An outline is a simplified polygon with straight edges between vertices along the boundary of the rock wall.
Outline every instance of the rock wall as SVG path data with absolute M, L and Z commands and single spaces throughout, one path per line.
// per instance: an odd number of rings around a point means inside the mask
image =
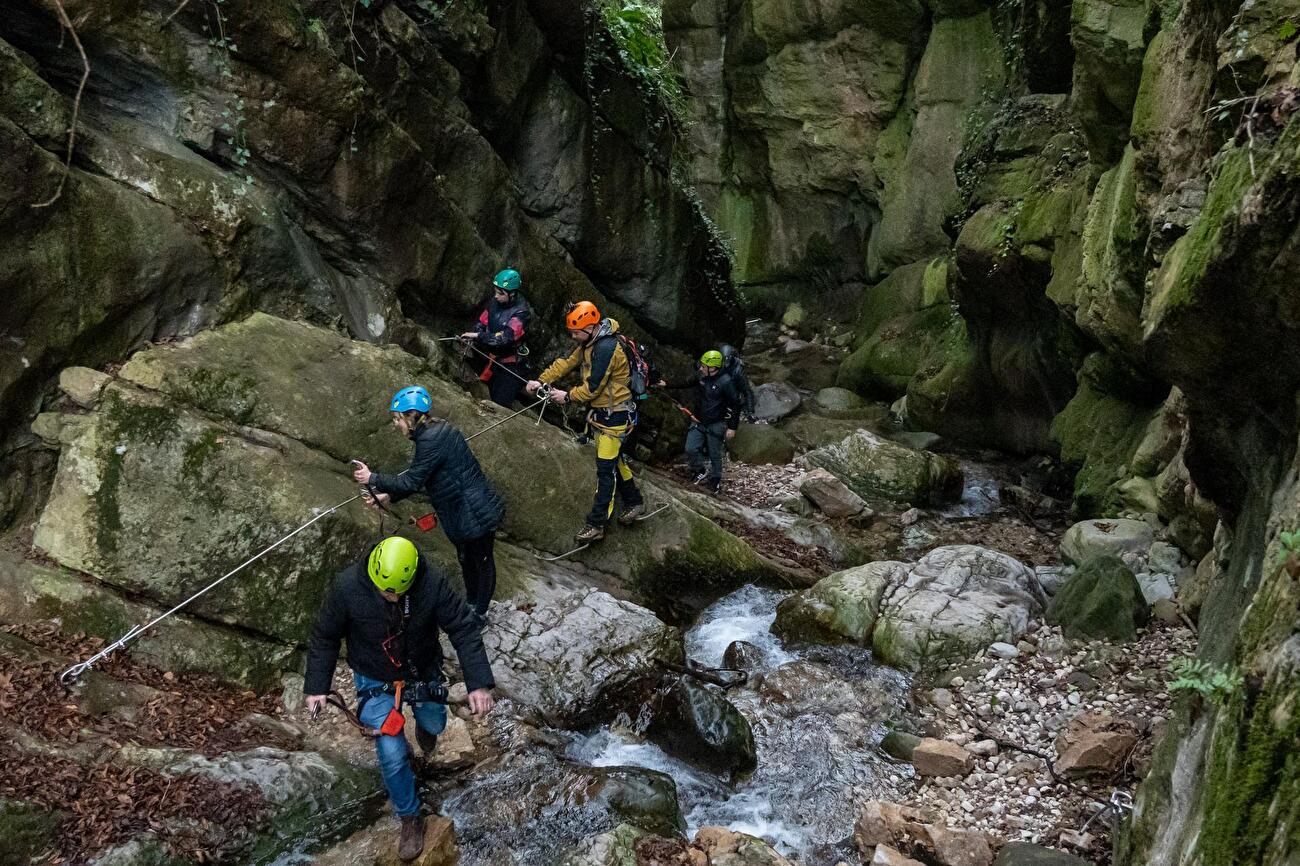
M 483 299 L 490 275 L 509 263 L 521 268 L 538 317 L 533 346 L 540 356 L 559 350 L 558 316 L 568 300 L 591 297 L 629 325 L 694 351 L 716 338 L 738 340 L 741 331 L 725 254 L 701 213 L 658 155 L 672 149 L 664 107 L 625 72 L 601 23 L 577 4 L 514 2 L 435 4 L 389 0 L 347 6 L 315 0 L 171 4 L 170 0 L 66 1 L 91 69 L 80 106 L 72 171 L 63 184 L 61 163 L 82 63 L 48 2 L 8 3 L 0 30 L 0 225 L 7 240 L 0 255 L 0 399 L 7 407 L 4 434 L 24 425 L 61 366 L 116 363 L 145 341 L 184 336 L 260 309 L 337 328 L 360 340 L 401 343 L 422 353 L 420 324 L 438 334 L 463 325 Z M 22 462 L 10 455 L 6 475 Z
M 700 100 L 694 170 L 709 208 L 738 241 L 737 273 L 742 284 L 771 286 L 771 306 L 816 295 L 817 273 L 807 257 L 813 231 L 833 239 L 841 267 L 830 280 L 858 298 L 857 341 L 838 382 L 875 398 L 906 398 L 904 413 L 912 427 L 1018 451 L 1054 453 L 1075 474 L 1075 508 L 1086 515 L 1156 515 L 1184 551 L 1202 562 L 1179 602 L 1199 619 L 1203 660 L 1244 675 L 1233 694 L 1181 705 L 1118 853 L 1120 862 L 1135 864 L 1285 863 L 1297 852 L 1295 722 L 1297 694 L 1295 507 L 1297 360 L 1290 348 L 1298 324 L 1296 155 L 1300 148 L 1296 5 L 1286 2 L 1076 0 L 1069 4 L 932 3 L 902 15 L 894 3 L 857 4 L 860 18 L 845 18 L 837 4 L 818 4 L 805 14 L 760 3 L 670 3 L 683 75 Z M 781 110 L 777 94 L 801 88 L 801 106 L 834 99 L 859 138 L 851 156 L 818 161 L 841 142 L 812 116 Z M 788 179 L 813 171 L 839 182 L 836 194 L 781 209 Z M 897 40 L 898 50 L 851 51 L 869 35 Z M 820 76 L 776 60 L 814 56 Z M 769 123 L 753 123 L 753 78 Z M 807 237 L 777 230 L 784 220 L 809 229 Z

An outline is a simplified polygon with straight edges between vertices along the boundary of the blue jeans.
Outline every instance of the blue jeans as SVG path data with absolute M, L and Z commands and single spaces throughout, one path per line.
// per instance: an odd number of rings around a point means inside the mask
M 386 789 L 399 817 L 417 814 L 420 804 L 416 794 L 414 771 L 411 766 L 408 744 L 404 735 L 394 736 L 382 735 L 375 740 L 379 765 Z M 417 725 L 430 734 L 440 734 L 446 726 L 447 714 L 445 705 L 432 702 L 407 704 L 412 710 Z M 369 727 L 380 728 L 394 704 L 393 694 L 380 693 L 364 703 L 359 714 L 360 722 Z M 353 672 L 357 693 L 373 688 L 382 687 L 384 683 Z
M 721 479 L 723 471 L 723 460 L 725 452 L 725 436 L 727 428 L 725 420 L 708 425 L 692 424 L 688 430 L 685 448 L 686 454 L 691 471 L 698 474 L 704 470 L 704 455 L 706 451 L 709 459 L 709 468 L 708 479 L 713 480 Z

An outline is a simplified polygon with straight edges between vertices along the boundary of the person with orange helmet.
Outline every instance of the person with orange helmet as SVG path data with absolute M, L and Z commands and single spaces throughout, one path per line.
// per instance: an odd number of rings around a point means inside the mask
M 623 444 L 636 426 L 636 403 L 631 384 L 636 359 L 619 334 L 619 324 L 615 319 L 602 317 L 597 307 L 589 301 L 580 301 L 570 305 L 565 314 L 565 325 L 577 346 L 571 354 L 554 362 L 526 386 L 530 394 L 577 369 L 580 381 L 567 391 L 551 388 L 551 398 L 560 403 L 571 401 L 589 405 L 588 424 L 595 431 L 597 486 L 592 506 L 583 529 L 574 536 L 577 543 L 586 544 L 603 539 L 607 525 L 613 514 L 615 492 L 625 508 L 619 516 L 619 523 L 630 525 L 645 512 L 644 501 L 623 451 Z

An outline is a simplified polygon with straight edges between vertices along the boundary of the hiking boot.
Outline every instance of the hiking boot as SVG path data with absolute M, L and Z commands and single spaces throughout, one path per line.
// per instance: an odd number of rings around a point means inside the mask
M 398 848 L 398 858 L 403 861 L 410 861 L 416 859 L 422 852 L 424 848 L 425 820 L 420 814 L 400 817 L 401 825 L 400 838 Z
M 575 541 L 579 544 L 588 544 L 602 540 L 605 536 L 605 531 L 603 527 L 588 524 L 579 532 L 575 534 Z
M 722 478 L 707 478 L 704 483 L 706 489 L 715 494 L 720 494 L 722 489 Z
M 438 740 L 438 735 L 429 733 L 422 728 L 417 723 L 416 728 L 416 739 L 421 751 L 422 755 L 426 762 L 430 761 L 435 754 Z
M 620 515 L 618 519 L 620 524 L 626 526 L 630 526 L 646 513 L 646 506 L 642 502 L 625 509 Z
M 705 484 L 709 479 L 708 473 L 702 471 L 694 476 L 693 483 L 697 485 Z

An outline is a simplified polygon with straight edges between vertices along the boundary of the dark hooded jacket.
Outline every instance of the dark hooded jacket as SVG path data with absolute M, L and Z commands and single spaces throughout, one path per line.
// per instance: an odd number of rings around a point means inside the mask
M 372 473 L 371 485 L 377 492 L 388 493 L 394 503 L 422 490 L 426 493 L 449 540 L 458 545 L 495 531 L 504 516 L 504 505 L 461 433 L 444 420 L 436 419 L 410 434 L 416 445 L 415 455 L 408 469 L 396 475 Z
M 313 695 L 328 694 L 343 639 L 347 641 L 347 663 L 353 671 L 383 682 L 441 679 L 443 656 L 437 630 L 445 632 L 455 648 L 468 691 L 494 686 L 494 679 L 482 641 L 478 618 L 440 572 L 429 565 L 421 555 L 413 585 L 397 604 L 385 600 L 368 576 L 365 558 L 337 574 L 321 607 L 308 647 L 304 694 Z M 403 625 L 404 602 L 409 598 L 410 608 Z

